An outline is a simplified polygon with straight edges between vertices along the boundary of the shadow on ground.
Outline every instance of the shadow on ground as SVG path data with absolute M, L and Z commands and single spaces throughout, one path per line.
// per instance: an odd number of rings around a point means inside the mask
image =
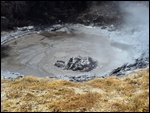
M 6 45 L 1 45 L 1 59 L 9 56 L 9 52 L 11 48 L 10 46 Z

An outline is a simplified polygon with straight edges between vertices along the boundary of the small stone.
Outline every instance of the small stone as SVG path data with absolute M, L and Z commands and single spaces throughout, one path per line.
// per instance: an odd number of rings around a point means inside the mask
M 16 79 L 19 79 L 25 77 L 21 75 L 19 76 L 17 76 Z
M 56 61 L 56 63 L 54 65 L 60 68 L 66 67 L 65 66 L 65 62 L 60 60 Z

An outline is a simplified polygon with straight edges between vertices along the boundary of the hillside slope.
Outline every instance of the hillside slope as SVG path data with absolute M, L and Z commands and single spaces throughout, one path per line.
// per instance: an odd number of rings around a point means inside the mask
M 26 77 L 14 80 L 1 80 L 1 111 L 9 111 L 13 112 L 14 111 L 26 112 L 33 111 L 31 112 L 37 111 L 39 112 L 44 111 L 53 111 L 57 112 L 66 111 L 119 111 L 149 111 L 149 68 L 145 68 L 147 69 L 137 70 L 130 74 L 126 76 L 120 77 L 113 76 L 104 78 L 99 78 L 89 81 L 76 83 L 74 82 L 53 79 L 39 78 L 32 76 L 26 76 Z

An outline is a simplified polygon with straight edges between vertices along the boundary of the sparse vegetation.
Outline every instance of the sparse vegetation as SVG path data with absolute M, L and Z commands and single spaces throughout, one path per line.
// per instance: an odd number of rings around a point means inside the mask
M 63 80 L 59 80 L 40 78 L 31 76 L 27 76 L 23 78 L 17 79 L 13 81 L 11 80 L 1 80 L 1 107 L 2 107 L 1 111 L 5 112 L 6 111 L 12 112 L 13 111 L 28 112 L 33 111 L 31 112 L 38 111 L 36 112 L 45 111 L 52 111 L 56 112 L 67 111 L 82 111 L 80 112 L 89 111 L 117 111 L 121 112 L 125 111 L 142 112 L 149 112 L 149 69 L 143 69 L 132 73 L 126 76 L 121 77 L 117 77 L 113 76 L 104 78 L 98 78 L 90 81 L 79 83 L 72 82 Z

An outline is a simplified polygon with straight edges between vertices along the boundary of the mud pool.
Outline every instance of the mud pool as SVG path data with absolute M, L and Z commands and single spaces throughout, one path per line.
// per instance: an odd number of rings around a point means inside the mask
M 137 20 L 135 25 L 135 20 L 130 19 L 130 21 L 127 20 L 125 24 L 118 30 L 113 30 L 113 25 L 105 28 L 90 26 L 86 26 L 79 24 L 75 24 L 56 25 L 52 27 L 46 28 L 43 30 L 39 30 L 37 31 L 31 28 L 25 30 L 19 29 L 15 31 L 2 35 L 1 40 L 1 45 L 5 46 L 6 45 L 10 47 L 9 51 L 7 51 L 8 56 L 1 59 L 1 75 L 7 76 L 11 76 L 16 75 L 11 73 L 11 72 L 15 73 L 16 72 L 22 75 L 32 75 L 46 77 L 46 76 L 50 77 L 66 79 L 70 77 L 74 77 L 83 75 L 90 76 L 95 76 L 97 77 L 102 76 L 106 76 L 114 69 L 126 63 L 133 63 L 141 54 L 145 53 L 146 57 L 149 56 L 149 24 L 147 24 L 149 19 L 149 12 L 146 8 L 142 6 L 140 10 L 145 17 L 146 18 L 134 18 Z M 80 72 L 68 70 L 63 70 L 54 66 L 54 63 L 58 60 L 68 61 L 72 57 L 80 56 L 87 57 L 91 57 L 97 61 L 98 61 L 98 66 L 94 69 L 89 72 Z M 135 17 L 138 15 L 136 10 L 132 10 L 133 12 L 128 16 L 132 16 L 131 14 Z M 53 31 L 52 29 L 57 27 L 57 30 Z M 128 8 L 134 8 L 132 5 Z M 129 12 L 127 9 L 125 11 Z M 133 23 L 133 25 L 130 24 Z

